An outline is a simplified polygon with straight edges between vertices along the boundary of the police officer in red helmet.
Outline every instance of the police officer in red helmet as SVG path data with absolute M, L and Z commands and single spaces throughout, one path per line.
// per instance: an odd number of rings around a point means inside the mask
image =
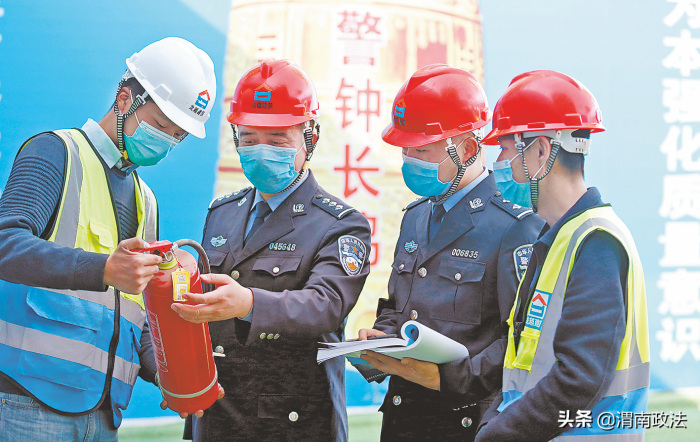
M 404 181 L 411 190 L 422 197 L 406 207 L 392 266 L 388 299 L 381 300 L 374 328 L 360 330 L 360 338 L 396 333 L 407 320 L 415 320 L 466 346 L 471 354 L 464 359 L 439 365 L 407 358 L 398 360 L 371 351 L 362 358 L 391 377 L 388 392 L 383 404 L 382 441 L 430 441 L 473 440 L 478 423 L 500 386 L 508 316 L 522 270 L 528 259 L 530 247 L 543 223 L 530 209 L 505 200 L 498 190 L 493 176 L 483 165 L 481 157 L 482 128 L 491 120 L 485 92 L 471 73 L 442 64 L 434 64 L 420 69 L 403 85 L 394 100 L 391 123 L 383 132 L 383 141 L 402 148 Z
M 212 274 L 201 276 L 204 282 L 216 284 L 217 289 L 205 295 L 187 295 L 197 306 L 178 305 L 177 310 L 184 319 L 194 322 L 209 322 L 212 344 L 221 356 L 216 358 L 219 380 L 227 394 L 186 428 L 186 437 L 199 441 L 346 441 L 348 436 L 347 414 L 345 409 L 344 360 L 340 358 L 317 365 L 316 360 L 318 341 L 341 342 L 347 315 L 356 303 L 369 271 L 370 227 L 363 215 L 319 186 L 308 166 L 318 138 L 318 103 L 314 86 L 306 73 L 289 60 L 265 60 L 247 72 L 238 83 L 228 116 L 244 174 L 253 185 L 214 200 L 210 206 L 202 243 L 210 260 Z

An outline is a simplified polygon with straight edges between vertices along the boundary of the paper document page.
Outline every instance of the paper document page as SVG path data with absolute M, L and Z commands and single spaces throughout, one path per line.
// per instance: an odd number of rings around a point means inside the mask
M 318 352 L 317 363 L 339 356 L 344 355 L 349 358 L 359 358 L 362 351 L 371 350 L 399 359 L 406 357 L 439 364 L 461 359 L 469 355 L 468 349 L 463 345 L 415 321 L 408 321 L 402 325 L 399 338 L 376 339 L 361 341 L 348 341 L 341 343 L 322 343 L 326 348 L 320 348 Z

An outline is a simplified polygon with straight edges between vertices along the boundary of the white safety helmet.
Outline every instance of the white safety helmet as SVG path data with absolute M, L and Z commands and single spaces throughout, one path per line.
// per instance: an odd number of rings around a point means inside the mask
M 590 151 L 590 129 L 564 129 L 562 130 L 558 130 L 527 131 L 520 134 L 520 138 L 533 138 L 543 136 L 560 141 L 561 148 L 568 152 L 588 155 Z
M 204 124 L 208 119 L 216 97 L 216 82 L 213 62 L 207 54 L 185 39 L 174 37 L 166 37 L 147 46 L 126 60 L 128 70 L 123 79 L 124 80 L 131 76 L 137 79 L 146 91 L 143 98 L 148 94 L 164 114 L 174 123 L 197 138 L 204 138 L 206 134 Z

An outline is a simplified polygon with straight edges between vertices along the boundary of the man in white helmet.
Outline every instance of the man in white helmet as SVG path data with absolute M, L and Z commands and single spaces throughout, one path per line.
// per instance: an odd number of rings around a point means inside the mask
M 157 270 L 161 257 L 131 251 L 158 239 L 158 208 L 153 193 L 134 171 L 140 166 L 154 166 L 189 133 L 204 139 L 206 122 L 215 99 L 216 87 L 213 63 L 208 55 L 186 40 L 171 37 L 153 43 L 126 60 L 128 69 L 120 81 L 113 107 L 98 123 L 90 119 L 81 128 L 40 133 L 21 145 L 0 203 L 0 415 L 0 440 L 116 441 L 122 411 L 128 404 L 137 375 L 154 383 L 155 363 L 150 355 L 140 356 L 140 343 L 150 340 L 141 293 Z

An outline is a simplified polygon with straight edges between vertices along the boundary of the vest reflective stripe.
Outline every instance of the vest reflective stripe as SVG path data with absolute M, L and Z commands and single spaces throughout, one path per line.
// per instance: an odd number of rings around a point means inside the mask
M 615 370 L 611 384 L 606 392 L 605 396 L 615 396 L 622 395 L 628 392 L 649 386 L 650 368 L 650 364 L 647 363 L 621 370 Z M 536 383 L 530 373 L 524 370 L 513 370 L 509 373 L 508 388 L 503 390 L 504 400 L 507 404 L 502 409 L 506 408 L 511 403 L 523 396 L 517 385 L 530 385 L 522 391 L 526 391 L 532 388 Z M 543 375 L 535 377 L 537 382 L 548 373 Z
M 18 349 L 61 359 L 84 365 L 89 365 L 92 369 L 106 374 L 108 365 L 108 353 L 94 346 L 84 342 L 53 335 L 0 320 L 0 343 Z M 117 355 L 114 366 L 113 377 L 132 386 L 136 381 L 140 365 L 127 361 Z
M 606 396 L 611 396 L 622 395 L 628 392 L 644 388 L 649 386 L 650 372 L 650 363 L 645 363 L 621 370 L 616 370 L 611 384 L 606 392 Z
M 154 194 L 144 181 L 139 178 L 137 188 L 137 196 L 140 191 L 141 198 L 137 198 L 137 212 L 139 216 L 139 226 L 136 236 L 144 238 L 148 242 L 154 242 L 158 240 L 158 232 L 157 228 L 158 210 L 157 201 Z
M 81 290 L 74 291 L 70 290 L 43 289 L 61 295 L 69 296 L 90 302 L 99 304 L 111 310 L 114 310 L 114 294 L 113 290 L 109 289 L 105 292 L 96 292 Z M 141 330 L 144 324 L 143 311 L 137 303 L 133 302 L 120 302 L 120 316 L 128 321 Z
M 80 202 L 80 195 L 83 179 L 83 169 L 79 161 L 72 160 L 79 157 L 79 148 L 72 136 L 61 136 L 65 144 L 68 149 L 70 154 L 66 156 L 66 170 L 68 174 L 65 180 L 63 193 L 56 220 L 56 225 L 49 240 L 58 244 L 73 248 L 76 241 L 77 232 L 76 227 L 79 221 L 79 207 L 70 204 L 66 211 L 65 200 Z
M 553 346 L 554 337 L 561 314 L 567 285 L 576 254 L 581 244 L 593 231 L 600 230 L 613 235 L 623 246 L 629 258 L 626 289 L 627 320 L 626 329 L 612 382 L 594 409 L 599 414 L 607 410 L 626 411 L 646 410 L 649 383 L 650 355 L 648 333 L 645 290 L 641 262 L 629 231 L 609 207 L 599 207 L 585 211 L 562 226 L 547 254 L 537 281 L 533 298 L 529 305 L 524 329 L 521 333 L 517 351 L 515 351 L 514 327 L 515 307 L 518 303 L 517 298 L 508 320 L 509 327 L 508 344 L 504 363 L 503 400 L 499 408 L 500 412 L 519 399 L 548 373 L 556 362 Z M 639 440 L 640 434 L 632 431 L 576 428 L 553 440 L 573 437 L 612 440 Z M 517 297 L 521 294 L 519 286 Z M 597 416 L 594 412 L 594 424 Z

